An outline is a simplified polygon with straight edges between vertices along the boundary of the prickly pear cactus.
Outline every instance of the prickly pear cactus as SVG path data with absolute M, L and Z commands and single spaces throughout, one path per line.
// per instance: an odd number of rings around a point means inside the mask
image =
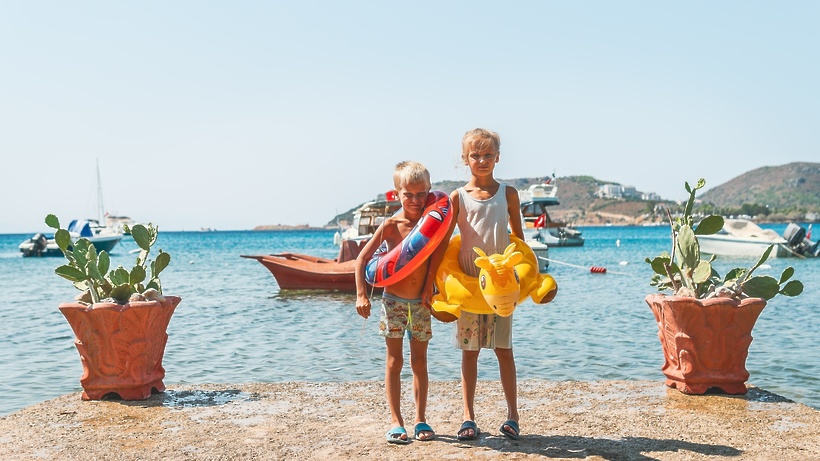
M 98 254 L 93 244 L 87 238 L 81 238 L 72 243 L 69 231 L 61 228 L 59 220 L 53 213 L 45 217 L 45 224 L 55 229 L 55 242 L 62 251 L 68 262 L 54 270 L 56 274 L 72 282 L 82 293 L 78 300 L 90 303 L 96 303 L 106 299 L 111 299 L 120 304 L 127 303 L 132 294 L 144 292 L 149 289 L 154 289 L 161 294 L 162 287 L 159 275 L 170 263 L 171 256 L 160 249 L 159 253 L 153 261 L 149 261 L 149 254 L 157 239 L 158 229 L 150 223 L 146 225 L 138 224 L 125 230 L 131 234 L 135 242 L 140 248 L 135 264 L 129 271 L 122 266 L 110 271 L 110 258 L 107 252 L 103 251 Z
M 675 295 L 702 299 L 714 297 L 723 297 L 737 299 L 756 297 L 768 300 L 779 294 L 787 296 L 796 296 L 803 292 L 803 284 L 797 280 L 790 280 L 795 271 L 791 266 L 784 270 L 779 280 L 769 276 L 752 276 L 753 272 L 768 259 L 774 247 L 770 245 L 755 265 L 748 269 L 742 268 L 731 269 L 723 279 L 713 267 L 714 254 L 707 260 L 701 258 L 700 248 L 697 236 L 714 234 L 720 231 L 724 223 L 723 216 L 711 215 L 705 218 L 695 227 L 693 213 L 696 191 L 705 186 L 705 180 L 701 178 L 693 189 L 686 181 L 685 188 L 689 196 L 682 215 L 674 219 L 667 208 L 671 229 L 672 253 L 664 252 L 653 259 L 646 258 L 646 262 L 650 264 L 654 273 L 649 284 L 658 287 L 659 291 L 672 290 Z

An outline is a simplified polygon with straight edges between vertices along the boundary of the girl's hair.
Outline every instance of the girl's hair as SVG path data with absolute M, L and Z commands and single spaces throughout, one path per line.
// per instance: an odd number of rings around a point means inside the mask
M 400 189 L 403 185 L 421 182 L 425 183 L 429 189 L 431 187 L 431 183 L 429 171 L 419 162 L 411 161 L 403 161 L 396 165 L 393 176 L 394 186 L 396 190 Z
M 500 137 L 496 132 L 481 128 L 476 128 L 465 133 L 462 139 L 462 160 L 467 164 L 467 158 L 471 150 L 483 150 L 487 148 L 492 148 L 496 153 L 500 153 Z

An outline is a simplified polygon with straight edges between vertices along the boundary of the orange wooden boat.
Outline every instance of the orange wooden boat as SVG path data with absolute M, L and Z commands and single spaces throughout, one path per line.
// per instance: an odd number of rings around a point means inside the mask
M 365 241 L 351 240 L 345 240 L 341 243 L 339 254 L 336 259 L 323 258 L 299 253 L 283 253 L 267 255 L 240 255 L 244 258 L 255 259 L 266 267 L 273 275 L 281 289 L 292 290 L 319 290 L 355 292 L 355 260 L 364 245 Z

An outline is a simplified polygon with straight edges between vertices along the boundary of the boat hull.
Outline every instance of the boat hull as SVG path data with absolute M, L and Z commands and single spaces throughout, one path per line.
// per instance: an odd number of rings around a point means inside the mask
M 547 273 L 549 265 L 549 246 L 541 242 L 532 240 L 528 240 L 524 242 L 532 249 L 538 263 L 539 273 Z
M 104 251 L 110 253 L 113 249 L 122 239 L 122 235 L 114 235 L 112 236 L 104 236 L 88 238 L 88 239 L 94 246 L 98 253 Z
M 20 243 L 19 248 L 24 257 L 58 257 L 63 256 L 63 253 L 55 242 L 53 238 L 47 239 L 44 247 L 37 243 L 37 236 Z M 110 236 L 86 237 L 94 246 L 98 253 L 104 251 L 110 254 L 113 249 L 122 239 L 122 235 L 112 235 Z
M 524 230 L 526 237 L 526 241 L 532 241 L 541 242 L 550 247 L 566 247 L 583 246 L 585 241 L 580 232 L 575 230 L 561 227 L 563 228 L 528 228 Z
M 775 251 L 772 251 L 770 257 L 782 257 L 789 256 L 789 253 L 783 245 L 786 241 L 780 240 L 773 241 L 737 238 L 720 235 L 699 235 L 700 252 L 708 254 L 736 257 L 760 257 L 769 246 L 775 244 Z
M 241 257 L 257 260 L 271 272 L 281 289 L 292 290 L 320 290 L 352 292 L 356 292 L 355 277 L 355 259 L 339 263 L 336 260 L 295 253 L 283 253 L 271 255 L 241 255 Z

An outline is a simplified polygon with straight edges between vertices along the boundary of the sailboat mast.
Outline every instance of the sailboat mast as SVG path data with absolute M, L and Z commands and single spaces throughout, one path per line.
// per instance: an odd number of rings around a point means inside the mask
M 97 195 L 98 217 L 98 222 L 102 225 L 104 225 L 104 207 L 102 191 L 100 174 L 99 167 L 99 161 L 98 158 L 96 162 L 97 184 Z

